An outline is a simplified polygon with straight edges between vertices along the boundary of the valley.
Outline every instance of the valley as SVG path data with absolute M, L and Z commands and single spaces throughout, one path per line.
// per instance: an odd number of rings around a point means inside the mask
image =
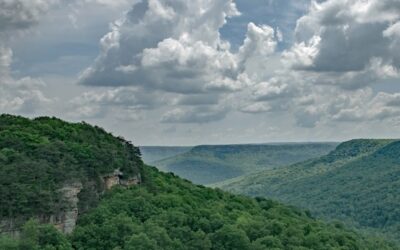
M 194 184 L 171 173 L 163 173 L 155 168 L 144 164 L 140 157 L 140 150 L 122 137 L 116 137 L 99 127 L 83 123 L 68 123 L 55 118 L 42 117 L 33 119 L 7 115 L 0 115 L 0 222 L 0 249 L 14 250 L 27 249 L 58 249 L 62 250 L 81 249 L 136 249 L 194 249 L 243 250 L 286 249 L 399 249 L 397 245 L 379 236 L 372 237 L 348 228 L 339 222 L 327 223 L 315 218 L 307 211 L 265 198 L 252 198 Z

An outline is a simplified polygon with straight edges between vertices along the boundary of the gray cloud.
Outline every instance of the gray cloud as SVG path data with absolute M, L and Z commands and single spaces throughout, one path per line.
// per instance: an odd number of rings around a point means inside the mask
M 46 12 L 50 7 L 57 0 L 0 0 L 0 32 L 14 32 L 17 30 L 22 30 L 27 29 L 38 23 L 40 19 Z
M 179 98 L 177 102 L 178 105 L 192 106 L 203 105 L 217 105 L 219 102 L 220 96 L 219 94 L 211 93 L 209 94 L 201 94 L 189 95 L 185 95 Z
M 162 117 L 161 122 L 166 123 L 207 123 L 221 120 L 225 118 L 228 112 L 228 110 L 222 107 L 210 106 L 196 106 L 198 107 L 186 108 L 179 108 L 172 110 L 168 112 Z
M 298 20 L 296 30 L 297 43 L 285 55 L 288 61 L 295 69 L 308 70 L 319 72 L 339 72 L 343 73 L 348 72 L 362 71 L 370 66 L 372 60 L 377 58 L 382 61 L 383 65 L 393 65 L 396 55 L 392 53 L 389 48 L 393 40 L 390 35 L 385 35 L 385 31 L 391 28 L 392 24 L 400 19 L 400 10 L 398 1 L 388 0 L 355 1 L 351 0 L 330 0 L 319 4 L 315 2 L 309 13 Z M 400 65 L 395 64 L 396 68 Z
M 45 83 L 38 79 L 34 79 L 27 77 L 16 79 L 11 75 L 10 68 L 12 61 L 12 51 L 11 49 L 0 46 L 0 112 L 11 113 L 9 112 L 24 114 L 30 114 L 40 108 L 44 107 L 52 101 L 44 95 L 41 90 L 45 87 Z
M 86 92 L 70 101 L 71 104 L 69 114 L 71 117 L 84 118 L 99 118 L 104 117 L 108 114 L 113 114 L 119 120 L 127 121 L 138 120 L 141 116 L 142 111 L 154 109 L 166 104 L 168 100 L 163 95 L 152 92 L 148 92 L 132 87 L 122 87 L 114 89 L 100 89 Z
M 28 76 L 19 78 L 13 76 L 11 69 L 13 58 L 13 52 L 8 43 L 16 36 L 21 35 L 21 32 L 29 29 L 33 26 L 39 23 L 40 20 L 53 4 L 57 2 L 56 0 L 0 0 L 0 112 L 26 114 L 32 114 L 41 109 L 47 109 L 47 107 L 53 100 L 45 96 L 42 91 L 46 85 L 41 79 L 35 79 Z

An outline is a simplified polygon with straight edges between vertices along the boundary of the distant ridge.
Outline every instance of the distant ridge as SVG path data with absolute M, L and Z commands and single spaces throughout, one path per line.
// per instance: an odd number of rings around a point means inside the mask
M 193 147 L 187 152 L 180 154 L 158 161 L 151 163 L 161 170 L 167 172 L 172 172 L 182 177 L 199 184 L 212 184 L 256 172 L 262 170 L 283 166 L 316 157 L 326 154 L 337 146 L 337 143 L 275 143 L 271 144 L 243 144 L 221 145 L 201 145 Z
M 400 239 L 400 141 L 387 139 L 380 140 L 372 139 L 358 139 L 342 143 L 334 150 L 328 154 L 319 158 L 272 170 L 261 171 L 257 174 L 222 183 L 219 187 L 237 193 L 275 198 L 288 203 L 308 209 L 316 216 L 345 221 L 350 225 L 367 230 L 387 234 L 393 239 Z

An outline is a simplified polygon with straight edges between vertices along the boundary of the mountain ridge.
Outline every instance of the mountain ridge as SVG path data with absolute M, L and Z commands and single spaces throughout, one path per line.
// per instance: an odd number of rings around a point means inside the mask
M 273 170 L 269 170 L 228 183 L 222 183 L 219 187 L 229 191 L 255 196 L 269 197 L 310 210 L 315 215 L 319 217 L 344 221 L 349 225 L 364 229 L 369 231 L 387 234 L 394 239 L 398 239 L 400 235 L 400 212 L 397 208 L 400 204 L 400 197 L 397 193 L 400 187 L 399 179 L 400 175 L 400 140 L 353 140 L 342 144 L 329 154 L 316 159 Z
M 20 233 L 12 238 L 0 234 L 0 249 L 15 250 L 25 249 L 66 250 L 76 249 L 123 250 L 153 249 L 182 250 L 217 250 L 315 249 L 399 249 L 396 245 L 377 238 L 368 238 L 353 230 L 348 230 L 341 223 L 327 224 L 313 218 L 305 211 L 263 198 L 254 198 L 236 195 L 194 184 L 171 173 L 162 173 L 155 168 L 143 164 L 138 150 L 133 144 L 121 138 L 115 137 L 100 128 L 83 123 L 70 124 L 54 118 L 29 119 L 2 115 L 0 119 L 0 191 L 1 219 L 22 215 L 26 223 L 20 227 Z M 68 235 L 63 234 L 47 221 L 39 221 L 36 215 L 40 215 L 48 207 L 52 208 L 52 200 L 60 196 L 52 192 L 66 183 L 71 184 L 78 180 L 83 184 L 74 189 L 64 189 L 77 202 L 78 216 L 75 228 Z M 140 182 L 133 185 L 122 185 L 135 176 L 140 177 Z M 26 199 L 21 199 L 21 194 L 26 194 Z M 53 210 L 49 209 L 46 213 L 51 215 Z M 18 209 L 18 214 L 9 212 Z
M 239 176 L 256 172 L 260 170 L 282 166 L 307 159 L 322 155 L 328 152 L 336 146 L 336 143 L 298 143 L 294 144 L 286 143 L 279 143 L 275 144 L 244 144 L 222 145 L 201 145 L 193 147 L 190 151 L 152 163 L 161 170 L 167 172 L 173 172 L 178 175 L 199 184 L 204 184 L 209 185 L 229 179 L 235 178 Z

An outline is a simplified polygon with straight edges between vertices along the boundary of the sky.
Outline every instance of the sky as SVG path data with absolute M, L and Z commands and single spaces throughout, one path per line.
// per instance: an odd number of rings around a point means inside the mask
M 43 116 L 55 116 L 71 122 L 83 121 L 98 125 L 139 145 L 185 145 L 320 141 L 341 141 L 357 138 L 400 138 L 400 0 L 192 0 L 0 0 L 0 112 L 32 117 Z

